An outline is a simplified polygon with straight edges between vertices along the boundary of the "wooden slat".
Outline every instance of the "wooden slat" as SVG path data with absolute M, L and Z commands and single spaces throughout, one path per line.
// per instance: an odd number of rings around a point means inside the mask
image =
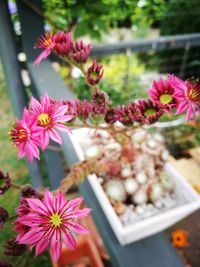
M 196 147 L 196 148 L 189 149 L 188 153 L 189 151 L 189 153 L 193 158 L 199 165 L 200 167 L 200 147 Z
M 200 193 L 200 157 L 199 159 L 200 153 L 200 149 L 198 148 L 193 148 L 188 151 L 192 157 L 193 158 L 184 158 L 178 159 L 178 160 L 172 157 L 170 157 L 170 161 L 185 179 Z

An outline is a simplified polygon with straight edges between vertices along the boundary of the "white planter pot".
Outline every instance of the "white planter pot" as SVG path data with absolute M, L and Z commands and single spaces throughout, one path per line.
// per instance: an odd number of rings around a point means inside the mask
M 180 174 L 171 164 L 167 163 L 165 167 L 165 171 L 173 178 L 175 186 L 175 190 L 176 194 L 182 198 L 184 204 L 178 206 L 166 211 L 161 212 L 158 214 L 151 217 L 146 218 L 131 224 L 127 226 L 123 226 L 119 218 L 115 212 L 109 200 L 102 187 L 98 181 L 96 175 L 91 175 L 87 177 L 93 190 L 116 236 L 120 243 L 120 244 L 125 245 L 157 233 L 165 229 L 179 221 L 195 211 L 200 208 L 200 197 L 191 186 Z M 81 130 L 75 130 L 70 137 L 73 143 L 80 160 L 84 160 L 84 154 L 82 149 L 80 145 L 80 140 L 83 138 L 87 138 L 85 134 L 90 131 L 83 129 Z

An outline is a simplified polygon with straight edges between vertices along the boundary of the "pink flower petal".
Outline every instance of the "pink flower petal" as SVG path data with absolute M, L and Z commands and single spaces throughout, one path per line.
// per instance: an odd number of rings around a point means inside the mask
M 44 237 L 42 239 L 37 242 L 35 250 L 35 256 L 39 256 L 48 246 L 49 242 L 48 244 L 48 238 Z
M 34 198 L 26 198 L 26 199 L 28 203 L 28 204 L 33 211 L 38 210 L 36 211 L 44 215 L 48 215 L 48 210 L 44 204 L 43 204 L 41 200 Z
M 50 99 L 48 95 L 48 93 L 45 93 L 43 97 L 41 99 L 41 104 L 45 106 L 49 106 L 50 104 Z
M 49 132 L 48 130 L 50 138 L 54 141 L 60 144 L 62 144 L 62 139 L 57 131 L 52 128 L 53 129 L 49 129 Z
M 65 115 L 66 112 L 67 114 L 68 109 L 68 105 L 63 105 L 61 106 L 55 111 L 54 116 L 59 117 Z
M 91 211 L 91 209 L 89 208 L 83 208 L 85 209 L 78 210 L 74 210 L 68 213 L 67 211 L 66 214 L 63 215 L 63 218 L 66 219 L 71 219 L 69 218 L 73 219 L 71 218 L 75 219 L 79 219 L 87 216 Z
M 54 212 L 53 205 L 54 196 L 53 195 L 50 191 L 45 191 L 44 196 L 44 203 L 50 212 L 52 213 Z
M 23 235 L 24 236 L 20 238 L 19 243 L 22 244 L 33 244 L 37 242 L 37 241 L 41 239 L 44 234 L 44 232 L 39 230 L 41 230 L 41 228 L 33 228 Z
M 80 224 L 76 222 L 67 222 L 63 224 L 71 230 L 79 234 L 86 234 L 90 233 L 90 231 Z
M 41 105 L 39 101 L 32 96 L 30 101 L 29 108 L 32 109 L 39 111 L 38 112 L 38 113 L 41 112 Z
M 32 227 L 37 226 L 42 223 L 44 223 L 44 220 L 40 218 L 37 218 L 35 214 L 30 213 L 28 214 L 23 216 L 16 220 L 16 221 L 22 223 L 20 224 L 26 225 Z
M 56 129 L 61 131 L 67 133 L 67 134 L 71 132 L 71 131 L 67 126 L 60 124 L 56 124 L 55 127 Z
M 44 59 L 45 59 L 49 56 L 51 52 L 51 48 L 49 47 L 42 52 L 40 54 L 36 59 L 34 62 L 34 66 L 35 65 L 41 64 L 39 63 Z
M 64 206 L 66 202 L 64 195 L 60 190 L 57 195 L 57 204 L 59 209 L 60 209 L 61 211 Z
M 69 201 L 68 200 L 66 207 L 65 205 L 65 210 L 69 211 L 68 212 L 76 208 L 82 203 L 83 199 L 81 196 L 80 198 L 76 198 Z
M 45 128 L 41 134 L 41 138 L 42 150 L 45 150 L 49 144 L 50 140 L 49 134 L 47 130 Z
M 63 230 L 62 229 L 62 234 L 61 232 L 62 238 L 66 246 L 67 247 L 73 250 L 75 250 L 77 246 L 76 241 L 73 235 L 67 231 Z
M 187 108 L 187 102 L 185 101 L 181 102 L 180 101 L 180 105 L 179 103 L 176 113 L 176 115 L 177 115 L 181 114 L 185 112 Z
M 62 244 L 61 242 L 61 238 L 59 230 L 56 229 L 53 234 L 51 238 L 50 245 L 51 250 L 53 257 L 55 261 L 58 261 L 59 257 L 60 257 Z

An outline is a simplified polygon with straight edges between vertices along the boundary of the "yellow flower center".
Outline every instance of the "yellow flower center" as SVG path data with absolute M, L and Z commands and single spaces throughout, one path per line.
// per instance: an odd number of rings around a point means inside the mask
M 61 219 L 60 215 L 59 215 L 56 213 L 52 214 L 52 216 L 50 218 L 50 223 L 51 223 L 53 227 L 60 227 L 62 223 L 62 219 Z
M 160 96 L 160 102 L 165 105 L 171 102 L 172 100 L 172 96 L 169 94 L 164 94 Z
M 41 113 L 38 117 L 38 125 L 44 127 L 48 126 L 51 122 L 51 120 L 48 114 L 46 113 Z
M 189 90 L 188 97 L 189 99 L 195 101 L 200 101 L 200 90 L 197 90 L 196 88 L 192 88 Z
M 155 115 L 156 114 L 156 110 L 152 108 L 148 109 L 144 112 L 144 114 L 146 117 Z
M 47 34 L 46 32 L 45 37 L 43 41 L 44 47 L 45 45 L 47 49 L 50 45 L 51 47 L 52 41 L 52 34 L 48 33 Z

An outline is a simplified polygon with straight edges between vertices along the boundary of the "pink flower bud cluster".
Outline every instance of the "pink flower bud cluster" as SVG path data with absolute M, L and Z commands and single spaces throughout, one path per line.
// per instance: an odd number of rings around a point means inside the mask
M 156 122 L 165 113 L 174 114 L 178 115 L 186 112 L 186 121 L 193 119 L 196 124 L 196 117 L 197 113 L 200 113 L 200 82 L 184 81 L 173 75 L 169 75 L 167 79 L 160 78 L 159 81 L 153 81 L 152 87 L 146 91 L 150 97 L 149 99 L 140 99 L 131 101 L 130 104 L 116 107 L 112 106 L 108 96 L 106 93 L 96 89 L 92 96 L 92 102 L 77 100 L 76 104 L 77 104 L 73 114 L 81 119 L 80 112 L 77 112 L 83 109 L 87 112 L 85 118 L 93 118 L 98 115 L 103 116 L 103 121 L 109 124 L 112 124 L 118 121 L 127 126 L 132 126 L 135 122 L 145 124 L 151 124 Z
M 200 111 L 200 87 L 198 83 L 194 83 L 187 81 L 185 82 L 175 76 L 169 75 L 167 80 L 161 79 L 153 82 L 153 86 L 147 91 L 152 99 L 133 100 L 130 104 L 123 106 L 113 107 L 107 94 L 97 89 L 93 93 L 91 103 L 87 100 L 82 101 L 78 99 L 75 100 L 57 101 L 50 98 L 46 95 L 41 98 L 40 102 L 32 97 L 28 110 L 25 107 L 22 120 L 17 120 L 13 125 L 10 132 L 10 136 L 14 144 L 19 150 L 18 157 L 20 158 L 26 155 L 31 162 L 35 156 L 39 160 L 39 147 L 43 150 L 47 148 L 51 139 L 59 144 L 63 143 L 59 132 L 62 131 L 69 134 L 69 128 L 63 124 L 69 121 L 75 123 L 76 117 L 84 122 L 89 119 L 93 123 L 107 122 L 105 123 L 112 124 L 118 121 L 125 126 L 131 126 L 135 123 L 148 124 L 156 123 L 164 112 L 179 114 L 187 112 L 186 120 L 193 118 L 196 123 L 196 113 Z
M 62 31 L 55 34 L 48 32 L 41 36 L 35 46 L 37 48 L 42 48 L 44 49 L 37 58 L 33 64 L 39 64 L 42 60 L 46 58 L 52 53 L 54 53 L 59 56 L 63 58 L 68 58 L 73 62 L 81 65 L 87 62 L 91 49 L 91 45 L 86 43 L 82 40 L 75 41 L 73 40 L 71 32 L 66 32 Z M 89 85 L 95 85 L 102 79 L 103 73 L 103 66 L 99 64 L 95 61 L 93 61 L 92 65 L 87 68 L 86 74 L 86 78 Z
M 168 75 L 167 79 L 160 78 L 159 81 L 154 81 L 151 88 L 146 91 L 150 97 L 149 99 L 133 100 L 129 104 L 116 107 L 112 106 L 107 94 L 96 88 L 92 95 L 92 101 L 84 100 L 82 101 L 78 99 L 74 100 L 57 101 L 52 99 L 45 95 L 39 101 L 32 97 L 28 109 L 24 109 L 22 120 L 16 120 L 10 132 L 10 136 L 14 144 L 19 149 L 18 158 L 22 158 L 25 154 L 30 162 L 35 158 L 39 159 L 39 149 L 46 149 L 51 139 L 61 145 L 62 141 L 60 134 L 60 130 L 69 134 L 69 128 L 65 125 L 67 122 L 76 123 L 76 117 L 83 122 L 88 121 L 97 124 L 103 122 L 110 124 L 117 122 L 129 127 L 136 123 L 139 124 L 152 124 L 159 120 L 164 112 L 179 114 L 186 112 L 186 121 L 193 119 L 196 124 L 196 114 L 200 112 L 200 83 L 192 81 L 184 81 L 173 75 Z M 36 47 L 45 49 L 35 61 L 36 64 L 53 52 L 62 57 L 66 57 L 76 63 L 75 66 L 82 66 L 87 60 L 91 49 L 91 45 L 86 44 L 82 41 L 73 41 L 71 32 L 61 32 L 54 34 L 47 33 L 41 37 L 36 45 Z M 96 85 L 101 79 L 103 75 L 103 66 L 99 65 L 95 60 L 92 65 L 83 73 L 89 85 Z
M 91 44 L 85 44 L 82 40 L 78 41 L 73 40 L 71 32 L 67 32 L 61 31 L 62 32 L 54 33 L 56 34 L 47 32 L 44 35 L 40 37 L 35 46 L 37 48 L 43 48 L 44 50 L 37 58 L 35 61 L 35 64 L 39 64 L 42 60 L 48 57 L 52 52 L 62 57 L 67 57 L 78 63 L 85 63 L 87 60 L 90 53 L 91 48 Z

